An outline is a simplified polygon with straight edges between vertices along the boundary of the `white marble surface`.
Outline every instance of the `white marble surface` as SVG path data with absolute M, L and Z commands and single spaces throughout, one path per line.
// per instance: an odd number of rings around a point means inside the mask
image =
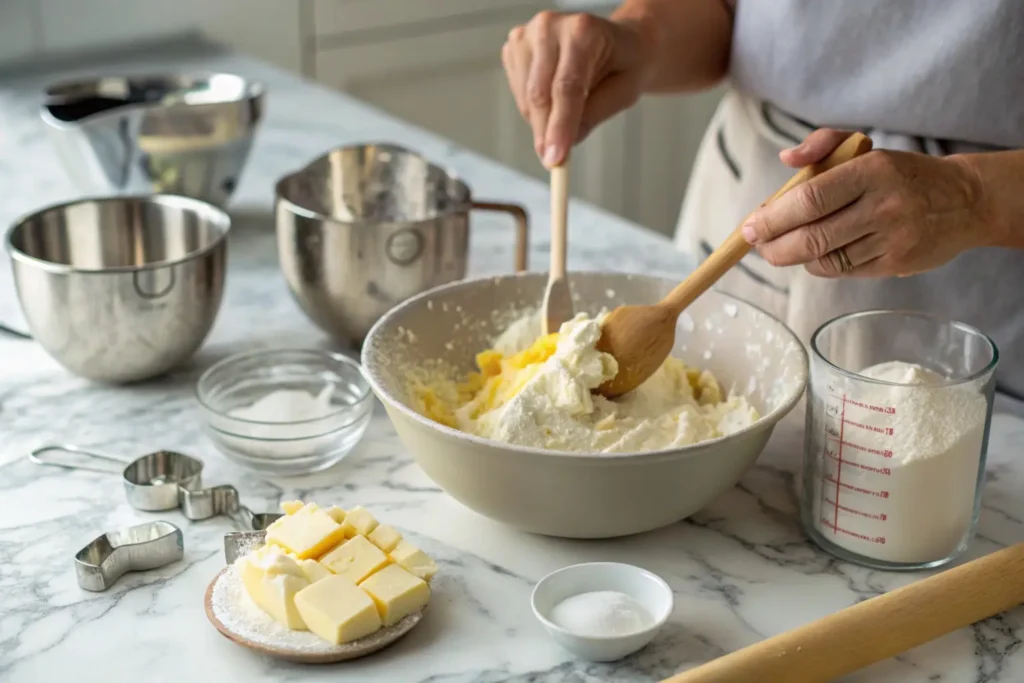
M 68 375 L 32 343 L 0 336 L 0 680 L 9 683 L 64 681 L 356 681 L 535 682 L 653 681 L 918 578 L 871 571 L 833 560 L 808 543 L 799 528 L 793 484 L 801 443 L 799 416 L 778 430 L 765 454 L 738 486 L 692 519 L 657 532 L 616 541 L 574 542 L 530 536 L 499 526 L 461 507 L 438 490 L 411 461 L 379 407 L 367 437 L 340 466 L 315 477 L 264 482 L 223 460 L 202 434 L 191 390 L 201 370 L 228 354 L 260 347 L 330 344 L 297 312 L 277 271 L 268 211 L 274 179 L 336 144 L 393 139 L 458 169 L 481 197 L 520 201 L 529 207 L 537 228 L 532 251 L 534 267 L 544 267 L 547 194 L 545 187 L 344 97 L 300 81 L 250 60 L 190 46 L 178 53 L 155 51 L 111 60 L 103 67 L 111 71 L 208 69 L 236 71 L 265 80 L 270 85 L 269 113 L 235 202 L 239 219 L 224 306 L 212 336 L 191 365 L 162 380 L 120 389 L 95 385 Z M 270 510 L 282 499 L 305 498 L 348 506 L 361 503 L 417 539 L 442 563 L 433 606 L 426 621 L 398 645 L 369 659 L 331 667 L 300 667 L 256 656 L 216 634 L 202 611 L 203 590 L 222 565 L 221 536 L 232 527 L 223 519 L 189 524 L 176 513 L 146 514 L 127 506 L 117 476 L 38 468 L 23 457 L 35 446 L 57 440 L 125 456 L 168 447 L 204 458 L 208 483 L 234 482 L 251 508 Z M 676 590 L 676 610 L 664 631 L 649 648 L 617 664 L 594 665 L 577 661 L 550 641 L 530 613 L 528 594 L 538 577 L 565 564 L 590 560 L 620 560 L 645 566 L 663 576 Z M 1020 651 L 1024 612 L 1016 611 L 946 637 L 845 679 L 852 682 L 1007 682 L 1024 680 L 1024 655 Z M 19 214 L 74 195 L 35 118 L 35 93 L 58 72 L 6 75 L 0 82 L 0 222 L 6 224 Z M 186 559 L 161 570 L 126 576 L 108 593 L 88 593 L 76 587 L 72 554 L 100 532 L 160 517 L 180 525 L 186 536 Z M 589 206 L 573 205 L 570 267 L 682 274 L 690 263 L 666 242 Z M 1024 538 L 1024 466 L 1019 459 L 1024 423 L 1001 413 L 995 418 L 979 533 L 969 552 L 973 557 Z M 473 240 L 473 272 L 498 272 L 511 264 L 510 233 L 500 218 L 480 217 Z M 10 320 L 13 294 L 6 279 L 0 291 L 5 320 Z M 94 71 L 95 65 L 78 64 L 62 71 Z

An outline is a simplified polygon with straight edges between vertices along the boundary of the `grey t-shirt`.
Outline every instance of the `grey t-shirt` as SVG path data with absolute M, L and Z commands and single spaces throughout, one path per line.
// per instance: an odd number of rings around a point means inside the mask
M 874 127 L 885 131 L 981 147 L 1024 148 L 1024 3 L 1020 0 L 737 0 L 730 76 L 735 86 L 813 124 L 849 128 Z
M 731 66 L 732 85 L 811 128 L 826 126 L 870 131 L 888 147 L 934 154 L 1024 148 L 1024 0 L 737 0 Z M 877 308 L 900 308 L 930 311 L 974 325 L 992 337 L 1002 354 L 998 376 L 1000 390 L 1024 398 L 1024 251 L 987 248 L 968 251 L 935 271 L 906 278 L 821 280 L 821 300 L 800 304 L 815 308 L 811 315 L 827 319 L 830 313 Z M 1024 193 L 1024 177 L 1007 180 L 1019 183 Z

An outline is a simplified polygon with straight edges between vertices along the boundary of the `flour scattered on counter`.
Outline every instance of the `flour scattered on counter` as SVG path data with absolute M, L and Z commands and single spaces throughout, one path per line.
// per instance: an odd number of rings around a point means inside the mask
M 415 383 L 411 388 L 414 406 L 427 417 L 469 433 L 506 443 L 542 449 L 594 453 L 623 453 L 679 447 L 726 435 L 747 427 L 759 418 L 756 410 L 738 395 L 725 397 L 714 375 L 687 367 L 680 359 L 670 357 L 654 375 L 638 389 L 613 401 L 592 392 L 619 371 L 615 358 L 595 348 L 601 334 L 601 318 L 593 319 L 581 314 L 563 325 L 558 333 L 540 337 L 540 316 L 535 312 L 513 323 L 494 343 L 494 348 L 477 355 L 479 370 L 461 383 L 450 381 Z

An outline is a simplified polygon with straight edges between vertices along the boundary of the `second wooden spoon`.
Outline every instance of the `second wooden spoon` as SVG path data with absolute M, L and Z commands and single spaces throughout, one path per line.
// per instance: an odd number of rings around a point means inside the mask
M 599 393 L 609 398 L 624 394 L 641 385 L 661 366 L 673 348 L 678 317 L 691 303 L 708 289 L 745 256 L 751 248 L 738 228 L 695 269 L 691 275 L 656 304 L 623 306 L 614 309 L 605 320 L 597 348 L 615 357 L 619 365 L 618 375 L 598 388 Z M 805 167 L 798 172 L 777 192 L 762 205 L 766 205 L 794 187 L 828 170 L 865 153 L 871 149 L 871 140 L 862 134 L 854 133 L 821 162 Z

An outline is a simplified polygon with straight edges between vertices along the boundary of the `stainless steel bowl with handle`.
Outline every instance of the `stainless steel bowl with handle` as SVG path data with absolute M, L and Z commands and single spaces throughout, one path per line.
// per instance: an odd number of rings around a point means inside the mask
M 83 199 L 42 209 L 18 221 L 5 236 L 18 296 L 32 336 L 64 367 L 83 378 L 116 383 L 135 381 L 161 375 L 189 359 L 207 337 L 219 310 L 225 281 L 227 238 L 231 220 L 223 210 L 196 199 L 167 195 Z
M 777 424 L 798 402 L 806 385 L 808 356 L 797 336 L 780 321 L 748 303 L 713 290 L 699 297 L 681 317 L 674 354 L 691 366 L 711 370 L 723 385 L 745 396 L 762 416 L 754 424 L 729 435 L 687 446 L 656 451 L 608 454 L 562 452 L 517 446 L 486 439 L 441 425 L 416 411 L 410 391 L 410 371 L 446 364 L 464 374 L 474 369 L 474 354 L 489 347 L 519 311 L 537 309 L 546 285 L 546 274 L 524 274 L 477 279 L 451 284 L 420 295 L 391 310 L 373 327 L 362 349 L 362 362 L 369 384 L 383 404 L 402 442 L 427 475 L 456 500 L 487 517 L 530 532 L 573 538 L 607 538 L 651 530 L 686 518 L 735 485 L 757 459 Z M 594 314 L 617 305 L 657 303 L 679 280 L 643 275 L 575 272 L 569 278 L 577 310 Z
M 233 192 L 247 160 L 255 131 L 263 116 L 265 90 L 262 85 L 231 74 L 180 75 L 156 74 L 131 76 L 112 76 L 56 84 L 45 91 L 41 115 L 65 169 L 84 192 L 102 194 L 167 193 L 188 196 L 224 207 Z
M 467 274 L 471 210 L 503 212 L 513 216 L 516 228 L 515 271 L 527 268 L 528 224 L 526 210 L 515 204 L 475 201 L 468 185 L 452 173 L 409 150 L 390 144 L 365 144 L 334 149 L 279 181 L 276 187 L 276 225 L 280 263 L 292 295 L 312 321 L 341 342 L 360 345 L 372 325 L 393 306 L 424 290 L 461 279 Z

